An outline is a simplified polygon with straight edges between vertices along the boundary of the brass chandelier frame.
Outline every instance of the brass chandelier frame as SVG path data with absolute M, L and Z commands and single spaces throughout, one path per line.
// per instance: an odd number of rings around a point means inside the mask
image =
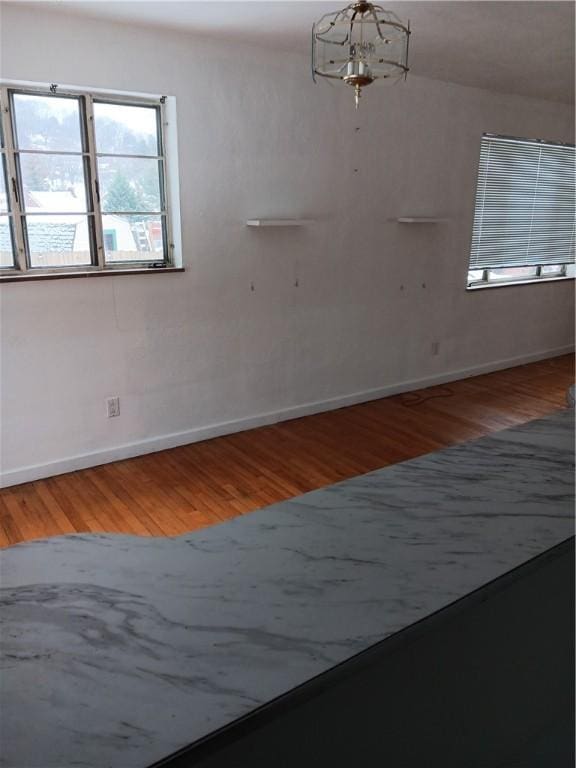
M 362 1 L 353 3 L 338 11 L 324 14 L 312 27 L 312 77 L 315 83 L 317 76 L 333 80 L 340 80 L 354 88 L 356 108 L 358 107 L 362 88 L 378 79 L 389 79 L 393 77 L 406 77 L 409 70 L 408 63 L 409 40 L 411 33 L 409 24 L 404 24 L 393 12 L 385 10 L 382 6 Z M 387 58 L 380 49 L 392 42 L 401 47 L 397 58 Z M 365 39 L 364 32 L 371 25 L 375 33 Z M 319 61 L 318 50 L 321 46 L 324 54 L 323 62 Z M 392 37 L 386 34 L 386 28 L 393 30 L 396 34 Z M 335 54 L 326 58 L 326 53 L 333 50 Z M 359 39 L 354 38 L 359 28 Z

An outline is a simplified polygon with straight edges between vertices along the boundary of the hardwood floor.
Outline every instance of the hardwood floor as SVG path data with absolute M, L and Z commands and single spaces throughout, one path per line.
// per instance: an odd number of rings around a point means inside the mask
M 132 459 L 0 490 L 0 547 L 47 536 L 79 532 L 113 532 L 156 536 L 175 535 L 208 526 L 331 483 L 530 420 L 565 407 L 567 387 L 574 382 L 574 357 L 569 355 L 405 394 Z

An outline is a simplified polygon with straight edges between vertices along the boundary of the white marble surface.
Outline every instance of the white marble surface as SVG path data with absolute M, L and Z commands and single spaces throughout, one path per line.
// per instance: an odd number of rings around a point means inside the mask
M 3 743 L 0 764 L 8 768 L 143 768 L 398 630 L 444 606 L 573 534 L 573 411 L 562 411 L 550 417 L 330 486 L 206 530 L 172 539 L 150 539 L 113 535 L 73 535 L 21 544 L 3 552 L 1 568 L 4 616 L 2 697 Z

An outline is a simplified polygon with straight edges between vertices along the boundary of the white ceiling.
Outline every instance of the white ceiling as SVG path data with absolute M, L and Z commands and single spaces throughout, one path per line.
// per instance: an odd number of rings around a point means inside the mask
M 403 20 L 410 20 L 412 29 L 410 67 L 415 74 L 493 90 L 567 102 L 574 102 L 574 2 L 527 2 L 519 1 L 499 2 L 466 0 L 439 2 L 435 0 L 391 2 L 380 1 L 384 7 L 395 11 Z M 206 0 L 201 1 L 143 0 L 111 2 L 107 0 L 60 0 L 42 4 L 70 13 L 184 30 L 189 32 L 236 39 L 286 50 L 309 51 L 311 23 L 328 10 L 336 10 L 346 5 L 349 0 L 326 0 L 311 2 L 307 0 L 252 1 Z

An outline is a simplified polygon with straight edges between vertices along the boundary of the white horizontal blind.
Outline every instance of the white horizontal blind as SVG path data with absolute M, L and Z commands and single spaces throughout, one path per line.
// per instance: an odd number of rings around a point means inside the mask
M 482 139 L 470 263 L 470 270 L 489 269 L 572 263 L 574 259 L 576 191 L 575 186 L 575 146 L 484 135 Z

